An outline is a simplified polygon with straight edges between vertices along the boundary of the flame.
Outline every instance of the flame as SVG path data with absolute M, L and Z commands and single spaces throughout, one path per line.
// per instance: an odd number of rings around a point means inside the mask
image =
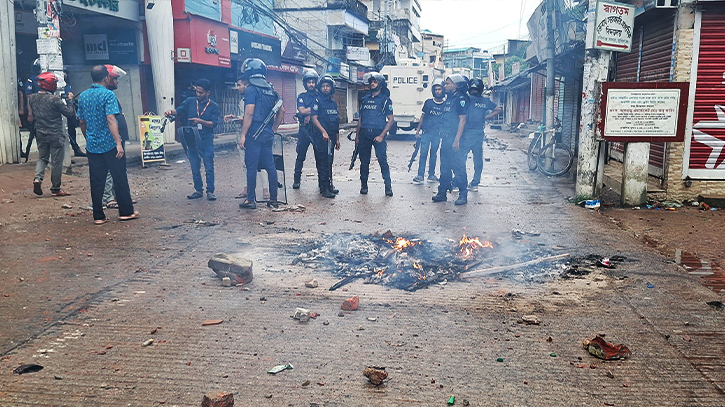
M 422 270 L 423 269 L 419 262 L 414 262 L 413 265 L 414 268 L 418 270 Z
M 477 249 L 484 248 L 493 248 L 493 245 L 487 241 L 481 242 L 478 237 L 469 238 L 464 234 L 462 238 L 459 242 L 460 252 L 462 259 L 469 259 L 474 254 Z
M 385 242 L 391 244 L 393 249 L 401 252 L 405 249 L 411 248 L 417 244 L 422 244 L 422 242 L 414 242 L 410 240 L 400 237 L 398 237 L 395 241 L 388 239 L 384 239 Z
M 381 268 L 383 269 L 374 269 L 374 271 L 380 278 L 384 274 L 387 269 L 385 268 Z

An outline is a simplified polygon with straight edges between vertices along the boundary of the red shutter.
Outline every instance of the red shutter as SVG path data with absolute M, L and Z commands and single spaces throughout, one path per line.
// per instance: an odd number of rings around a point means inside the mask
M 283 106 L 285 110 L 283 123 L 294 123 L 295 121 L 294 117 L 297 112 L 296 103 L 296 86 L 295 88 L 296 77 L 294 74 L 284 73 L 273 71 L 268 71 L 267 77 L 270 82 L 283 100 Z
M 702 22 L 701 26 L 696 89 L 695 94 L 693 124 L 693 135 L 691 139 L 689 169 L 725 169 L 725 149 L 716 146 L 725 142 L 725 114 L 723 110 L 725 103 L 725 9 L 710 7 L 702 12 Z

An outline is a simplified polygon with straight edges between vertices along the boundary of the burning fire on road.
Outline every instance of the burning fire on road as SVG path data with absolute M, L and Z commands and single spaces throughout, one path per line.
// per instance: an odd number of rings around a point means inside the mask
M 334 290 L 360 278 L 366 283 L 387 285 L 410 291 L 420 289 L 436 283 L 458 279 L 460 274 L 480 264 L 494 247 L 492 243 L 476 237 L 463 236 L 459 241 L 448 239 L 437 241 L 395 236 L 390 231 L 380 236 L 367 236 L 352 234 L 335 235 L 320 241 L 315 248 L 298 256 L 293 263 L 315 263 L 329 269 L 342 279 L 329 290 Z

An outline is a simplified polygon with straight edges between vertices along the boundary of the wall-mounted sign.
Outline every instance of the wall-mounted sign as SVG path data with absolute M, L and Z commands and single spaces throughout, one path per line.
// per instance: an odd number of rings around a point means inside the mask
M 229 33 L 230 49 L 230 53 L 233 54 L 238 54 L 239 50 L 239 45 L 238 32 L 230 29 Z
M 285 63 L 281 63 L 280 66 L 276 66 L 270 65 L 267 66 L 268 70 L 278 71 L 279 72 L 290 73 L 298 75 L 302 73 L 302 69 L 300 66 L 287 64 Z
M 187 63 L 191 63 L 191 52 L 190 48 L 177 48 L 176 53 L 176 62 Z
M 336 77 L 340 75 L 341 67 L 341 60 L 338 58 L 334 57 L 330 57 L 327 64 L 326 73 L 330 75 L 331 76 Z
M 339 77 L 342 79 L 349 80 L 350 76 L 350 74 L 349 65 L 345 63 L 341 63 L 340 66 L 340 73 Z
M 90 61 L 109 61 L 109 53 L 107 35 L 105 34 L 91 34 L 89 35 L 84 35 L 85 60 Z
M 258 58 L 263 60 L 268 65 L 280 66 L 281 62 L 281 43 L 279 39 L 244 31 L 238 31 L 238 52 L 237 57 L 241 60 L 248 58 Z
M 139 21 L 139 3 L 134 0 L 65 0 L 62 5 L 108 15 L 134 21 Z
M 623 52 L 631 52 L 631 48 L 635 13 L 635 7 L 627 4 L 603 1 L 598 1 L 595 16 L 595 23 L 593 35 L 593 47 L 599 49 Z
M 348 60 L 361 61 L 368 61 L 370 58 L 370 50 L 366 47 L 347 47 L 346 55 Z
M 650 83 L 607 82 L 603 84 L 603 92 L 601 106 L 601 114 L 602 120 L 599 126 L 602 135 L 609 141 L 632 142 L 675 142 L 684 141 L 686 118 L 689 90 L 689 83 L 680 82 Z
M 84 35 L 84 44 L 86 60 L 92 62 L 105 61 L 120 65 L 123 64 L 138 64 L 137 40 L 135 30 L 113 30 L 106 34 L 88 34 Z

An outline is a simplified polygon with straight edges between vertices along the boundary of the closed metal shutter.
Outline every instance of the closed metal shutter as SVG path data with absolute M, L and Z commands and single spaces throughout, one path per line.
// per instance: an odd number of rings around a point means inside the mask
M 725 179 L 725 149 L 723 145 L 725 141 L 725 82 L 723 74 L 725 70 L 725 8 L 711 6 L 701 12 L 700 43 L 697 62 L 697 72 L 693 121 L 693 135 L 691 141 L 689 153 L 689 168 L 697 171 L 700 175 L 692 174 L 694 178 Z
M 618 53 L 615 79 L 619 82 L 668 82 L 672 80 L 672 61 L 674 42 L 674 13 L 670 10 L 652 10 L 635 23 L 635 31 L 631 53 Z M 660 178 L 664 177 L 664 166 L 666 143 L 652 142 L 650 146 L 649 161 L 649 174 Z M 620 155 L 624 152 L 624 143 L 613 142 L 612 149 Z M 611 154 L 616 158 L 618 154 Z
M 295 123 L 296 121 L 294 117 L 297 112 L 296 97 L 296 77 L 294 74 L 284 73 L 273 71 L 268 71 L 267 78 L 283 100 L 283 106 L 285 110 L 283 121 L 283 123 Z
M 545 76 L 533 71 L 531 74 L 531 106 L 532 108 L 530 114 L 532 121 L 542 123 L 543 121 L 543 108 L 545 105 L 545 100 L 544 89 L 546 80 Z

